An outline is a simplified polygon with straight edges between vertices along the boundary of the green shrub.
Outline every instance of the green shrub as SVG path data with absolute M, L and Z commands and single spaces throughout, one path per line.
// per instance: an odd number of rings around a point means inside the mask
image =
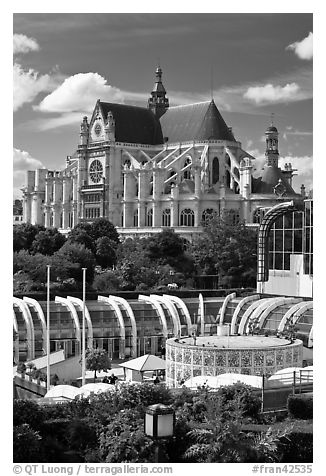
M 236 409 L 236 404 L 241 411 L 243 416 L 251 418 L 257 420 L 260 412 L 261 406 L 261 399 L 258 395 L 254 393 L 254 389 L 250 386 L 239 382 L 232 385 L 220 387 L 216 394 L 221 397 L 223 406 L 224 405 L 226 410 L 232 410 Z
M 13 431 L 13 457 L 15 463 L 19 463 L 23 462 L 26 463 L 34 462 L 38 462 L 39 460 L 41 449 L 41 437 L 38 431 L 33 430 L 28 424 L 25 423 L 21 425 L 14 426 Z
M 292 432 L 285 437 L 281 439 L 279 447 L 280 457 L 280 462 L 289 463 L 309 463 L 313 462 L 313 433 L 302 433 Z
M 16 399 L 18 400 L 14 400 L 13 409 L 13 426 L 19 426 L 24 424 L 28 424 L 31 429 L 36 430 L 40 429 L 44 420 L 44 416 L 42 408 L 34 401 L 30 400 Z
M 287 403 L 288 412 L 290 417 L 294 418 L 303 419 L 313 419 L 313 397 L 310 395 L 300 394 L 302 395 L 289 395 Z

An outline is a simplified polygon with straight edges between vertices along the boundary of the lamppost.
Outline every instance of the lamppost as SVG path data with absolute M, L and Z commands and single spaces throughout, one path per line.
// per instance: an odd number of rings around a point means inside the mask
M 145 413 L 144 426 L 145 434 L 152 438 L 155 444 L 155 462 L 159 463 L 162 458 L 162 454 L 160 450 L 160 440 L 164 438 L 168 438 L 173 436 L 174 432 L 175 422 L 175 414 L 173 408 L 160 403 L 148 406 Z
M 86 272 L 87 268 L 82 268 L 83 274 L 83 297 L 82 318 L 82 385 L 85 385 L 86 367 L 86 348 L 85 327 L 85 310 L 86 288 Z
M 46 336 L 46 341 L 47 363 L 47 391 L 51 390 L 50 389 L 50 270 L 51 266 L 47 264 L 47 315 Z
M 103 184 L 103 205 L 102 216 L 104 219 L 105 215 L 105 207 L 106 201 L 105 197 L 106 193 L 106 180 L 104 176 L 102 176 Z

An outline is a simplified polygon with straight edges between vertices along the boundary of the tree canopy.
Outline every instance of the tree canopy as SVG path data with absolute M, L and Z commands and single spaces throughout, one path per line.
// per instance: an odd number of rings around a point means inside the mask
M 232 286 L 244 285 L 254 285 L 256 276 L 257 264 L 257 230 L 249 228 L 242 222 L 231 224 L 226 213 L 224 216 L 213 215 L 204 225 L 204 230 L 202 234 L 195 238 L 193 243 L 189 246 L 189 252 L 193 258 L 198 271 L 203 274 L 218 274 L 222 283 Z
M 106 371 L 111 368 L 111 362 L 107 352 L 103 349 L 87 349 L 85 354 L 86 364 L 86 368 L 89 370 L 94 371 L 94 383 L 96 380 L 96 373 L 99 371 Z

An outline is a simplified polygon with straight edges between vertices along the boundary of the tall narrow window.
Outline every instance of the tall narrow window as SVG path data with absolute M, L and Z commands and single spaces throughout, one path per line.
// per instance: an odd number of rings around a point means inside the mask
M 169 209 L 164 209 L 162 213 L 162 226 L 167 226 L 167 227 L 171 226 L 171 210 Z
M 148 210 L 146 216 L 146 226 L 152 227 L 153 225 L 153 210 L 152 208 Z
M 183 176 L 184 179 L 191 179 L 191 168 L 189 167 L 188 169 L 184 171 Z M 191 165 L 192 162 L 190 158 L 189 157 L 185 160 L 184 164 L 184 168 Z
M 134 212 L 133 219 L 133 225 L 134 227 L 138 227 L 138 210 L 137 208 Z
M 212 184 L 214 184 L 218 182 L 219 180 L 219 161 L 217 157 L 214 157 L 212 164 Z
M 180 216 L 180 226 L 194 226 L 194 211 L 190 209 L 183 209 Z

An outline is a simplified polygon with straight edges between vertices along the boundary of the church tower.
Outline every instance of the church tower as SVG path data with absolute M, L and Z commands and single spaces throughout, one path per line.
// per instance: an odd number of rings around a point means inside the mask
M 279 152 L 278 149 L 278 132 L 277 128 L 273 125 L 273 120 L 271 124 L 268 128 L 265 133 L 266 139 L 266 149 L 265 153 L 266 159 L 266 164 L 267 166 L 271 166 L 278 167 Z
M 155 115 L 159 119 L 165 112 L 169 107 L 169 101 L 166 95 L 166 91 L 162 83 L 162 70 L 159 66 L 156 69 L 156 75 L 155 84 L 151 93 L 151 97 L 148 100 L 148 107 Z

